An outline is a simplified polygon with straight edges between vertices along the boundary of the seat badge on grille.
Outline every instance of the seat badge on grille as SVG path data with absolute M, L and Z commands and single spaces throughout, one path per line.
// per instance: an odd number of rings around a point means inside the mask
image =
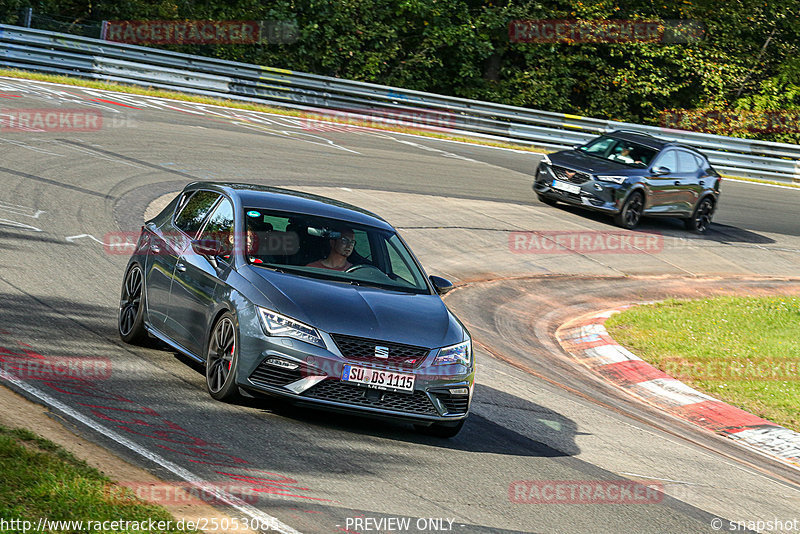
M 377 358 L 388 359 L 389 355 L 389 348 L 384 346 L 376 346 L 374 352 L 375 357 Z
M 566 171 L 565 173 L 567 177 L 567 178 L 571 179 L 575 176 L 576 172 L 572 171 Z

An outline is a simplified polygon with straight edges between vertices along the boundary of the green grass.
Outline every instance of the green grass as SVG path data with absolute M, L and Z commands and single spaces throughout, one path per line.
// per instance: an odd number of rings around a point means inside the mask
M 720 297 L 697 300 L 670 300 L 650 305 L 635 306 L 610 318 L 605 325 L 615 340 L 645 360 L 695 388 L 781 425 L 800 432 L 800 297 Z
M 30 520 L 34 530 L 40 517 L 56 520 L 100 521 L 109 520 L 147 521 L 150 517 L 155 521 L 176 521 L 164 508 L 144 503 L 136 498 L 130 489 L 115 485 L 100 472 L 55 444 L 23 429 L 10 429 L 0 425 L 0 518 Z M 53 530 L 49 532 L 70 532 Z M 165 532 L 185 532 L 175 530 Z

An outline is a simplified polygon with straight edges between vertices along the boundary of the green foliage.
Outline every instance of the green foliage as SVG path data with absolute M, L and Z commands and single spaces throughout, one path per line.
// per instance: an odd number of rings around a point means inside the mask
M 176 0 L 38 0 L 34 5 L 36 13 L 56 13 L 84 20 L 171 19 L 291 20 L 299 27 L 299 39 L 293 44 L 173 46 L 175 50 L 314 73 L 522 106 L 611 119 L 657 124 L 664 109 L 784 110 L 798 108 L 800 20 L 798 5 L 788 0 L 743 0 L 721 4 L 715 0 L 633 0 L 624 4 L 609 0 L 568 1 L 564 0 L 323 0 L 234 0 L 223 2 Z M 695 43 L 556 43 L 515 43 L 509 41 L 508 22 L 528 19 L 630 19 L 653 20 L 688 19 L 702 22 L 707 29 L 706 39 Z M 31 0 L 0 0 L 0 11 L 9 23 L 10 15 Z M 769 134 L 768 138 L 795 141 L 797 136 Z M 763 133 L 733 132 L 738 135 L 764 137 Z

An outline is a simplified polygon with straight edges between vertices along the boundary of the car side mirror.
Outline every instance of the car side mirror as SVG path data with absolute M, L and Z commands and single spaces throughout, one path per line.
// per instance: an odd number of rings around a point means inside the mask
M 669 174 L 673 171 L 667 167 L 661 166 L 657 167 L 655 167 L 652 171 L 655 176 L 657 176 Z
M 228 252 L 221 241 L 214 239 L 200 239 L 192 241 L 192 248 L 196 253 L 206 257 L 213 266 L 217 268 L 216 256 L 220 256 Z
M 448 280 L 444 278 L 436 276 L 431 275 L 429 278 L 434 287 L 434 288 L 439 295 L 444 295 L 454 288 L 454 285 Z

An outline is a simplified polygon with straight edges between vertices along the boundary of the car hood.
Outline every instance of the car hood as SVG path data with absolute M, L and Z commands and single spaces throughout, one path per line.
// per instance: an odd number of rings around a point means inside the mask
M 620 163 L 587 155 L 578 150 L 568 150 L 548 155 L 553 164 L 593 174 L 614 172 L 625 175 L 632 171 L 638 170 Z
M 447 308 L 438 295 L 414 294 L 298 276 L 250 266 L 243 273 L 265 298 L 265 302 L 256 303 L 333 334 L 345 334 L 360 337 L 433 348 L 454 344 L 464 340 L 463 328 Z

